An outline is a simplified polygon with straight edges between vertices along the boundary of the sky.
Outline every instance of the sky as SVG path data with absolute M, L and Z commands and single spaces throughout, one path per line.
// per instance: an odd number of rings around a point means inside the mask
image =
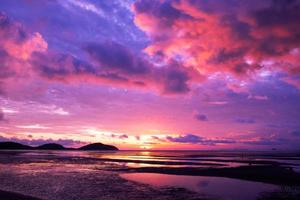
M 36 146 L 43 143 L 56 142 L 69 147 L 77 147 L 87 143 L 100 142 L 115 145 L 122 149 L 170 149 L 183 150 L 238 149 L 261 150 L 279 149 L 286 150 L 300 148 L 300 0 L 118 0 L 1 0 L 0 5 L 0 141 L 15 141 Z

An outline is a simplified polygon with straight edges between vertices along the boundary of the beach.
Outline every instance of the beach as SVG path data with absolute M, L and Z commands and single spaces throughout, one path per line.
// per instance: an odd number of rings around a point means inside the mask
M 300 176 L 293 168 L 297 169 L 300 160 L 294 155 L 282 155 L 275 162 L 272 156 L 255 155 L 251 154 L 240 158 L 240 154 L 234 155 L 227 153 L 222 155 L 214 153 L 216 156 L 201 152 L 183 152 L 144 152 L 140 151 L 100 152 L 52 151 L 0 151 L 0 158 L 0 195 L 1 199 L 38 199 L 47 200 L 105 199 L 197 199 L 201 200 L 216 199 L 226 199 L 240 198 L 254 200 L 279 191 L 284 186 L 294 188 L 297 194 L 300 183 Z M 237 185 L 241 189 L 252 191 L 252 195 L 243 196 L 243 192 L 239 191 L 235 193 Z

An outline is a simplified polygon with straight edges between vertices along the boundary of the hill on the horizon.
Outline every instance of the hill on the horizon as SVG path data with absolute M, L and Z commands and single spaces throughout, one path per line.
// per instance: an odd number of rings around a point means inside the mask
M 92 143 L 94 144 L 89 144 L 79 148 L 79 150 L 118 150 L 118 148 L 114 146 L 110 145 L 106 145 L 101 143 Z
M 0 149 L 13 149 L 11 150 L 17 149 L 15 150 L 19 149 L 21 150 L 25 149 L 23 150 L 28 149 L 32 149 L 33 147 L 27 145 L 19 144 L 21 143 L 11 142 L 0 142 Z
M 37 147 L 33 147 L 14 142 L 0 142 L 0 150 L 72 150 L 72 149 L 73 148 L 66 148 L 62 145 L 54 143 L 50 143 L 41 145 Z M 117 147 L 100 143 L 92 143 L 76 149 L 73 149 L 73 150 L 92 150 L 96 151 L 105 150 L 119 150 Z
M 49 144 L 44 144 L 37 147 L 36 148 L 36 149 L 47 150 L 63 150 L 67 149 L 63 146 L 59 144 L 53 143 L 47 143 Z

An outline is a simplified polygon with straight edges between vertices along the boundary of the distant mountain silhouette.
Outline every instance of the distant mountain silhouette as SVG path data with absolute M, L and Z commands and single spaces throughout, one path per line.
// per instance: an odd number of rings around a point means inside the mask
M 79 148 L 79 150 L 118 150 L 118 148 L 114 146 L 110 145 L 106 145 L 101 143 L 92 143 L 94 144 L 90 144 Z
M 32 149 L 32 147 L 18 143 L 14 142 L 0 142 L 0 149 L 1 149 L 15 150 Z
M 111 145 L 107 145 L 100 143 L 95 143 L 86 145 L 77 149 L 70 148 L 66 148 L 63 146 L 59 144 L 54 143 L 50 143 L 38 146 L 39 147 L 33 147 L 14 142 L 0 142 L 0 150 L 95 150 L 93 151 L 102 150 L 120 150 L 116 147 Z
M 41 145 L 37 147 L 36 148 L 36 149 L 45 150 L 63 150 L 67 149 L 63 146 L 59 144 L 53 143 L 49 143 L 47 144 Z

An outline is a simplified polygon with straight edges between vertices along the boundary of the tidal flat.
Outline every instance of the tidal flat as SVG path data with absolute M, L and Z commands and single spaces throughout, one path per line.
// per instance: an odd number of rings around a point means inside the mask
M 44 151 L 0 151 L 0 199 L 19 200 L 37 199 L 44 200 L 68 200 L 127 199 L 161 199 L 166 200 L 170 199 L 229 200 L 241 199 L 245 200 L 282 199 L 299 199 L 300 173 L 299 174 L 300 159 L 299 154 L 295 152 L 274 153 L 266 152 L 237 152 L 157 151 L 82 152 L 76 151 Z

